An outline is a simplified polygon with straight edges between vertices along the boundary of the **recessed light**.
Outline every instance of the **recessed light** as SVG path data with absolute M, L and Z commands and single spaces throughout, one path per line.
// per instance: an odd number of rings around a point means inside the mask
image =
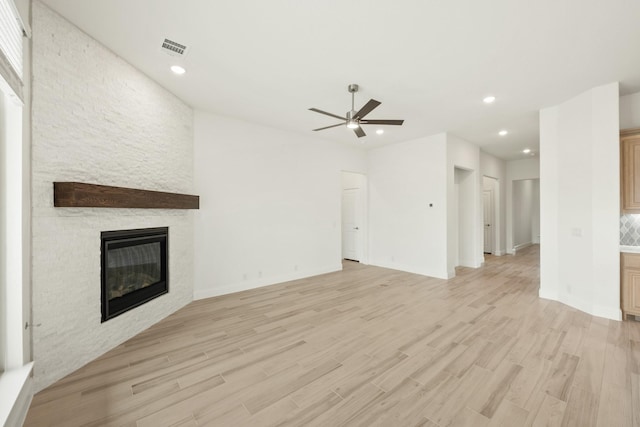
M 376 132 L 376 134 L 381 135 L 384 133 L 384 129 L 377 129 Z
M 506 130 L 501 130 L 500 132 L 499 130 L 499 135 L 502 136 L 504 136 L 508 134 L 508 131 Z
M 495 96 L 486 96 L 483 100 L 484 103 L 489 104 L 493 103 L 495 100 L 496 99 Z
M 532 151 L 531 150 L 527 148 L 523 150 L 523 153 L 528 154 Z
M 171 71 L 176 74 L 181 75 L 185 73 L 187 71 L 183 67 L 176 65 L 170 67 Z

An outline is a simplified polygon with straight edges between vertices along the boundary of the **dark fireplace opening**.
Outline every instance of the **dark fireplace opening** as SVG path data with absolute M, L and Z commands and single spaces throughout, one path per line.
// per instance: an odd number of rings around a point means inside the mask
M 102 322 L 106 321 L 168 292 L 168 227 L 156 228 L 113 231 L 106 231 L 101 233 L 101 278 Z

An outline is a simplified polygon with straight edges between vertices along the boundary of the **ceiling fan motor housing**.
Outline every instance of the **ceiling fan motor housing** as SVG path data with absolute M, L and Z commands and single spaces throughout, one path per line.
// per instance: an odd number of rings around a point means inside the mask
M 346 124 L 347 128 L 352 129 L 358 128 L 359 126 L 359 120 L 355 118 L 356 111 L 352 110 L 346 113 L 346 120 L 347 118 Z

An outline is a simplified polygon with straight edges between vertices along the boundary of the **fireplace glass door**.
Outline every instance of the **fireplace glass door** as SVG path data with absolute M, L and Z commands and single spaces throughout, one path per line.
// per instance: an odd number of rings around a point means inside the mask
M 168 228 L 159 228 L 102 232 L 102 318 L 103 322 L 168 292 L 167 256 L 168 236 Z

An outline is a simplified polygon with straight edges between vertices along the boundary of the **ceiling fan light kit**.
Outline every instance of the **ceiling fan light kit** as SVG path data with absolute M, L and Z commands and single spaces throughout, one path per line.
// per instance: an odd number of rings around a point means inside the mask
M 346 124 L 347 128 L 351 129 L 355 129 L 359 127 L 358 121 L 353 118 L 353 110 L 348 112 L 347 111 L 346 119 L 347 117 L 347 122 Z
M 318 131 L 345 125 L 347 128 L 352 129 L 358 138 L 366 136 L 366 134 L 360 125 L 370 124 L 383 125 L 402 125 L 405 120 L 390 120 L 382 119 L 368 120 L 364 119 L 370 112 L 379 106 L 381 102 L 371 99 L 359 110 L 355 112 L 354 101 L 355 92 L 359 91 L 359 86 L 356 84 L 350 84 L 348 87 L 348 91 L 352 96 L 352 101 L 351 110 L 346 113 L 344 117 L 311 107 L 309 110 L 335 118 L 344 121 L 337 124 L 315 129 L 312 131 Z

